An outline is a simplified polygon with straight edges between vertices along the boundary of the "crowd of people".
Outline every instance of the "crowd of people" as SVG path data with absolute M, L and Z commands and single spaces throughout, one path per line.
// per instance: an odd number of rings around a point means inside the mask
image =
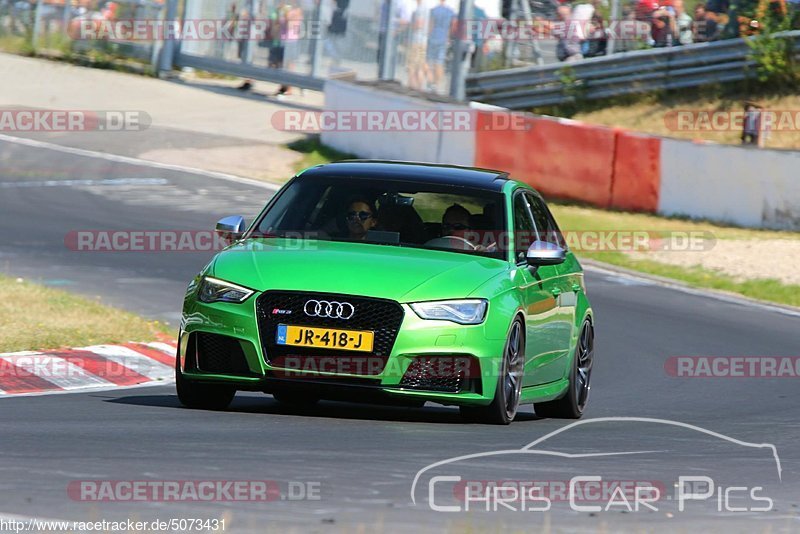
M 457 13 L 445 0 L 437 0 L 435 6 L 429 7 L 424 0 L 415 0 L 411 3 L 402 1 L 395 1 L 393 5 L 393 14 L 389 12 L 389 0 L 381 0 L 378 62 L 382 69 L 385 58 L 385 49 L 390 34 L 396 50 L 405 48 L 405 66 L 407 70 L 408 85 L 411 89 L 435 92 L 442 90 L 442 84 L 445 78 L 446 64 L 449 46 L 456 31 Z M 391 64 L 388 70 L 391 74 L 395 69 L 394 58 L 387 58 Z
M 755 0 L 749 4 L 741 2 L 735 7 L 727 0 L 710 0 L 694 4 L 693 13 L 688 13 L 683 0 L 637 0 L 624 6 L 622 20 L 617 22 L 617 28 L 624 27 L 625 22 L 638 23 L 646 30 L 644 35 L 640 32 L 619 32 L 615 39 L 615 51 L 622 51 L 650 47 L 659 48 L 714 41 L 719 39 L 753 35 L 763 31 L 767 20 L 788 20 L 791 11 L 784 0 Z M 581 27 L 580 31 L 566 32 L 558 38 L 557 56 L 560 61 L 572 61 L 606 54 L 609 39 L 614 31 L 603 16 L 600 0 L 590 0 L 590 2 L 574 4 L 562 3 L 557 10 L 559 19 L 565 27 Z

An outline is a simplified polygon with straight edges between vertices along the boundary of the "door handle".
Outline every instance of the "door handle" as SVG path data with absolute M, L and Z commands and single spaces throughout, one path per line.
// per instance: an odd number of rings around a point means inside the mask
M 556 287 L 551 289 L 551 293 L 552 293 L 554 297 L 556 297 L 560 296 L 561 292 L 562 292 L 560 288 Z

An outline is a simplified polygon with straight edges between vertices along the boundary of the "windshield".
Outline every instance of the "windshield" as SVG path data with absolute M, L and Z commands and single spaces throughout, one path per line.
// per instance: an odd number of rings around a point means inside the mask
M 250 237 L 286 237 L 335 241 L 348 241 L 440 250 L 502 258 L 502 252 L 495 243 L 497 232 L 505 227 L 502 194 L 486 190 L 401 181 L 298 177 L 286 188 L 256 224 Z

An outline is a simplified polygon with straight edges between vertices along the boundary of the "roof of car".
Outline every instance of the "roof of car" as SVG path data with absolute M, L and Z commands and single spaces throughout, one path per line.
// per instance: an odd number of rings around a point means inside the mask
M 476 188 L 500 192 L 508 179 L 508 174 L 500 171 L 456 166 L 409 162 L 362 160 L 348 160 L 313 167 L 299 174 L 305 177 L 334 177 L 360 179 L 377 179 L 416 181 L 440 185 L 447 185 Z

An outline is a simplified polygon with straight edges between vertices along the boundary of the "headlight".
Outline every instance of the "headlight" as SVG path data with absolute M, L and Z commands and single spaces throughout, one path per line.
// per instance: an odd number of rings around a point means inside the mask
M 483 299 L 470 299 L 464 300 L 435 301 L 414 303 L 410 305 L 414 312 L 422 319 L 451 321 L 459 324 L 470 325 L 480 324 L 484 321 L 488 307 L 488 302 Z
M 223 302 L 241 303 L 248 299 L 254 292 L 254 291 L 238 285 L 211 277 L 205 277 L 200 284 L 198 295 L 199 300 L 204 303 Z

